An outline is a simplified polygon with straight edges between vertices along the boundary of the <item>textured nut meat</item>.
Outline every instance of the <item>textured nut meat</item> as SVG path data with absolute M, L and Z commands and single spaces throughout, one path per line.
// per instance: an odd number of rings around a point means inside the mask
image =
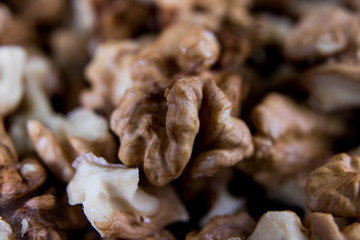
M 312 211 L 332 213 L 336 216 L 347 217 L 360 217 L 360 204 L 357 200 L 359 196 L 360 162 L 360 157 L 356 156 L 350 156 L 344 153 L 335 156 L 327 163 L 313 171 L 307 179 L 305 195 L 308 208 Z
M 191 165 L 192 176 L 211 175 L 221 168 L 232 166 L 253 152 L 250 133 L 244 122 L 231 116 L 231 103 L 225 95 L 216 85 L 212 79 L 193 77 L 179 78 L 173 86 L 166 91 L 166 100 L 163 96 L 163 90 L 155 89 L 156 92 L 145 93 L 137 89 L 128 90 L 119 106 L 112 116 L 111 121 L 111 128 L 119 135 L 121 142 L 119 153 L 119 159 L 129 166 L 143 167 L 147 177 L 153 184 L 163 185 L 180 176 L 193 154 Z M 194 146 L 195 136 L 197 140 Z
M 75 176 L 70 182 L 67 188 L 70 204 L 75 204 L 82 203 L 86 216 L 96 230 L 104 237 L 108 237 L 112 236 L 117 237 L 134 239 L 144 237 L 161 229 L 166 225 L 175 221 L 186 220 L 188 217 L 185 209 L 170 188 L 164 189 L 160 189 L 157 194 L 150 194 L 146 192 L 138 186 L 139 178 L 138 169 L 132 169 L 120 164 L 109 164 L 102 158 L 98 158 L 91 153 L 82 155 L 75 160 L 74 164 L 77 169 Z

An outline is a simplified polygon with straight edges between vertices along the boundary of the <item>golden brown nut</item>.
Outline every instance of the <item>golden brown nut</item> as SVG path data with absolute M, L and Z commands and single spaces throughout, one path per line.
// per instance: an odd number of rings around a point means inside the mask
M 214 216 L 209 222 L 201 231 L 192 231 L 186 235 L 186 240 L 216 239 L 228 239 L 232 238 L 241 239 L 245 239 L 254 231 L 256 224 L 255 220 L 249 215 L 245 212 L 239 212 L 232 215 Z
M 302 225 L 300 219 L 294 212 L 288 211 L 269 211 L 263 215 L 258 222 L 254 231 L 248 238 L 250 240 L 258 240 L 262 239 L 266 236 L 267 239 L 299 239 L 307 240 L 307 231 Z
M 253 157 L 240 163 L 239 167 L 246 172 L 250 173 L 257 181 L 267 186 L 275 186 L 288 178 L 306 177 L 307 174 L 320 165 L 324 163 L 330 152 L 331 141 L 333 137 L 342 134 L 345 130 L 343 123 L 338 119 L 315 113 L 309 109 L 280 94 L 272 93 L 267 95 L 261 103 L 255 107 L 252 113 L 252 120 L 257 132 L 253 138 L 255 150 Z
M 357 36 L 360 32 L 360 24 L 355 15 L 348 11 L 340 7 L 324 7 L 306 13 L 295 28 L 288 36 L 285 42 L 285 53 L 288 58 L 298 61 L 307 61 L 323 57 L 329 57 L 354 46 L 357 40 Z
M 23 48 L 12 46 L 4 46 L 0 48 L 0 70 L 1 74 L 0 79 L 0 115 L 6 115 L 15 110 L 18 105 L 22 99 L 24 91 L 24 72 L 26 60 L 26 53 Z
M 304 221 L 304 225 L 309 229 L 310 233 L 310 239 L 317 239 L 321 240 L 322 239 L 335 240 L 339 240 L 344 239 L 340 231 L 331 214 L 315 212 L 307 216 Z
M 5 166 L 0 167 L 0 190 L 1 194 L 0 201 L 2 204 L 6 204 L 12 201 L 20 198 L 32 192 L 41 186 L 45 182 L 46 176 L 46 172 L 42 165 L 38 161 L 34 159 L 24 159 L 21 163 Z
M 330 161 L 312 172 L 308 178 L 306 184 L 306 190 L 305 194 L 307 206 L 311 211 L 326 212 L 331 213 L 336 216 L 347 217 L 356 217 L 360 216 L 359 204 L 357 200 L 359 193 L 358 184 L 359 186 L 360 157 L 356 156 L 350 156 L 344 153 L 334 156 Z
M 100 234 L 104 237 L 116 237 L 134 239 L 141 238 L 153 233 L 161 229 L 168 224 L 177 221 L 183 221 L 188 219 L 187 213 L 184 207 L 177 197 L 175 193 L 170 187 L 160 188 L 149 188 L 146 192 L 138 186 L 139 178 L 138 169 L 132 169 L 120 164 L 108 164 L 103 158 L 99 158 L 90 153 L 80 156 L 74 163 L 77 169 L 75 176 L 69 184 L 67 190 L 70 204 L 74 204 L 83 203 L 84 211 L 88 219 Z
M 253 152 L 250 133 L 244 122 L 239 119 L 231 117 L 231 103 L 225 95 L 216 85 L 212 79 L 193 77 L 179 78 L 171 88 L 167 89 L 164 97 L 164 90 L 155 88 L 152 92 L 145 93 L 138 89 L 131 89 L 127 91 L 121 103 L 112 116 L 111 123 L 111 128 L 119 135 L 121 142 L 119 153 L 120 160 L 129 166 L 143 167 L 147 177 L 153 184 L 163 185 L 179 177 L 192 156 L 191 165 L 192 176 L 211 175 L 221 168 L 232 166 Z

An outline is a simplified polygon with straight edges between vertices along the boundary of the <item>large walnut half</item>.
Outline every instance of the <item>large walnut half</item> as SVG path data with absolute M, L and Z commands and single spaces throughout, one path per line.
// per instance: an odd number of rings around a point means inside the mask
M 288 58 L 299 61 L 309 60 L 324 57 L 328 57 L 334 55 L 350 48 L 356 44 L 358 32 L 360 34 L 360 25 L 356 15 L 340 7 L 326 7 L 324 8 L 319 8 L 308 12 L 303 16 L 298 24 L 288 36 L 285 42 L 285 53 Z
M 341 121 L 333 117 L 328 117 L 315 112 L 295 102 L 289 98 L 276 93 L 271 93 L 266 96 L 260 104 L 255 107 L 252 113 L 252 120 L 257 132 L 253 138 L 255 150 L 253 157 L 242 162 L 238 165 L 241 169 L 253 175 L 256 180 L 267 186 L 274 186 L 287 178 L 302 177 L 305 172 L 305 176 L 314 169 L 323 163 L 330 154 L 329 150 L 331 145 L 331 139 L 344 132 L 345 127 Z
M 104 237 L 115 237 L 135 239 L 144 237 L 161 229 L 166 225 L 173 222 L 187 220 L 188 216 L 184 207 L 177 197 L 175 193 L 170 187 L 162 188 L 149 188 L 147 192 L 138 186 L 139 178 L 138 169 L 132 169 L 120 164 L 108 164 L 103 158 L 99 158 L 90 153 L 79 156 L 74 163 L 77 169 L 75 176 L 68 185 L 67 190 L 70 204 L 75 204 L 82 203 L 87 217 L 96 230 Z
M 334 156 L 329 162 L 313 171 L 308 178 L 306 184 L 306 189 L 305 194 L 307 206 L 311 211 L 326 212 L 334 214 L 335 216 L 350 217 L 360 217 L 360 205 L 357 200 L 359 196 L 360 156 L 350 156 L 344 153 Z
M 15 47 L 5 46 L 0 48 L 0 70 L 1 74 L 0 79 L 0 115 L 6 115 L 11 112 L 17 107 L 21 100 L 24 92 L 24 72 L 26 60 L 26 53 L 21 47 Z
M 111 128 L 119 135 L 121 142 L 119 153 L 120 160 L 129 166 L 143 167 L 147 177 L 153 184 L 163 185 L 180 176 L 192 156 L 191 167 L 192 176 L 210 175 L 222 168 L 232 166 L 253 152 L 250 132 L 243 121 L 231 116 L 231 103 L 224 93 L 218 88 L 212 79 L 197 77 L 185 77 L 177 79 L 173 85 L 166 90 L 164 99 L 164 90 L 154 85 L 154 89 L 144 93 L 138 89 L 131 89 L 127 91 L 121 103 L 111 117 Z
M 237 239 L 237 238 L 242 239 L 246 239 L 253 231 L 256 225 L 255 220 L 249 215 L 245 212 L 238 212 L 238 213 L 231 215 L 216 216 L 212 218 L 206 226 L 200 231 L 193 231 L 187 234 L 186 240 L 191 240 L 214 239 L 229 239 L 233 237 Z

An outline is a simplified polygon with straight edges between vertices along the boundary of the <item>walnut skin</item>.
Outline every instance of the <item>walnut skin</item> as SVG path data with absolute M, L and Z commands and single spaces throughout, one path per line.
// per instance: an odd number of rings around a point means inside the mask
M 305 195 L 308 208 L 312 211 L 324 212 L 331 213 L 336 216 L 347 217 L 360 217 L 360 206 L 357 200 L 359 195 L 359 187 L 360 157 L 356 156 L 350 156 L 344 153 L 334 156 L 329 162 L 313 171 L 307 179 Z
M 186 239 L 187 240 L 215 239 L 229 239 L 232 237 L 241 239 L 245 239 L 254 231 L 256 224 L 255 220 L 249 215 L 245 212 L 239 212 L 232 215 L 214 216 L 209 222 L 201 231 L 193 231 L 187 234 Z
M 178 78 L 172 86 L 166 90 L 164 99 L 164 90 L 156 89 L 147 93 L 137 89 L 131 89 L 127 91 L 120 105 L 113 114 L 111 120 L 111 129 L 120 136 L 121 143 L 119 154 L 119 159 L 129 166 L 143 167 L 146 175 L 150 182 L 159 186 L 164 185 L 180 176 L 192 157 L 190 165 L 192 176 L 211 175 L 220 168 L 232 166 L 253 152 L 250 133 L 244 122 L 239 119 L 231 117 L 231 103 L 225 95 L 216 85 L 212 79 L 195 77 Z

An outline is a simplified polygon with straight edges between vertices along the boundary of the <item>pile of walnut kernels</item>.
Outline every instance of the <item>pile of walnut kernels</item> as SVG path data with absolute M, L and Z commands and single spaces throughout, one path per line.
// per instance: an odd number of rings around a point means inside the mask
M 4 0 L 0 5 L 0 239 L 75 239 L 85 240 L 108 239 L 185 240 L 298 239 L 360 240 L 360 3 L 356 0 L 44 0 Z

